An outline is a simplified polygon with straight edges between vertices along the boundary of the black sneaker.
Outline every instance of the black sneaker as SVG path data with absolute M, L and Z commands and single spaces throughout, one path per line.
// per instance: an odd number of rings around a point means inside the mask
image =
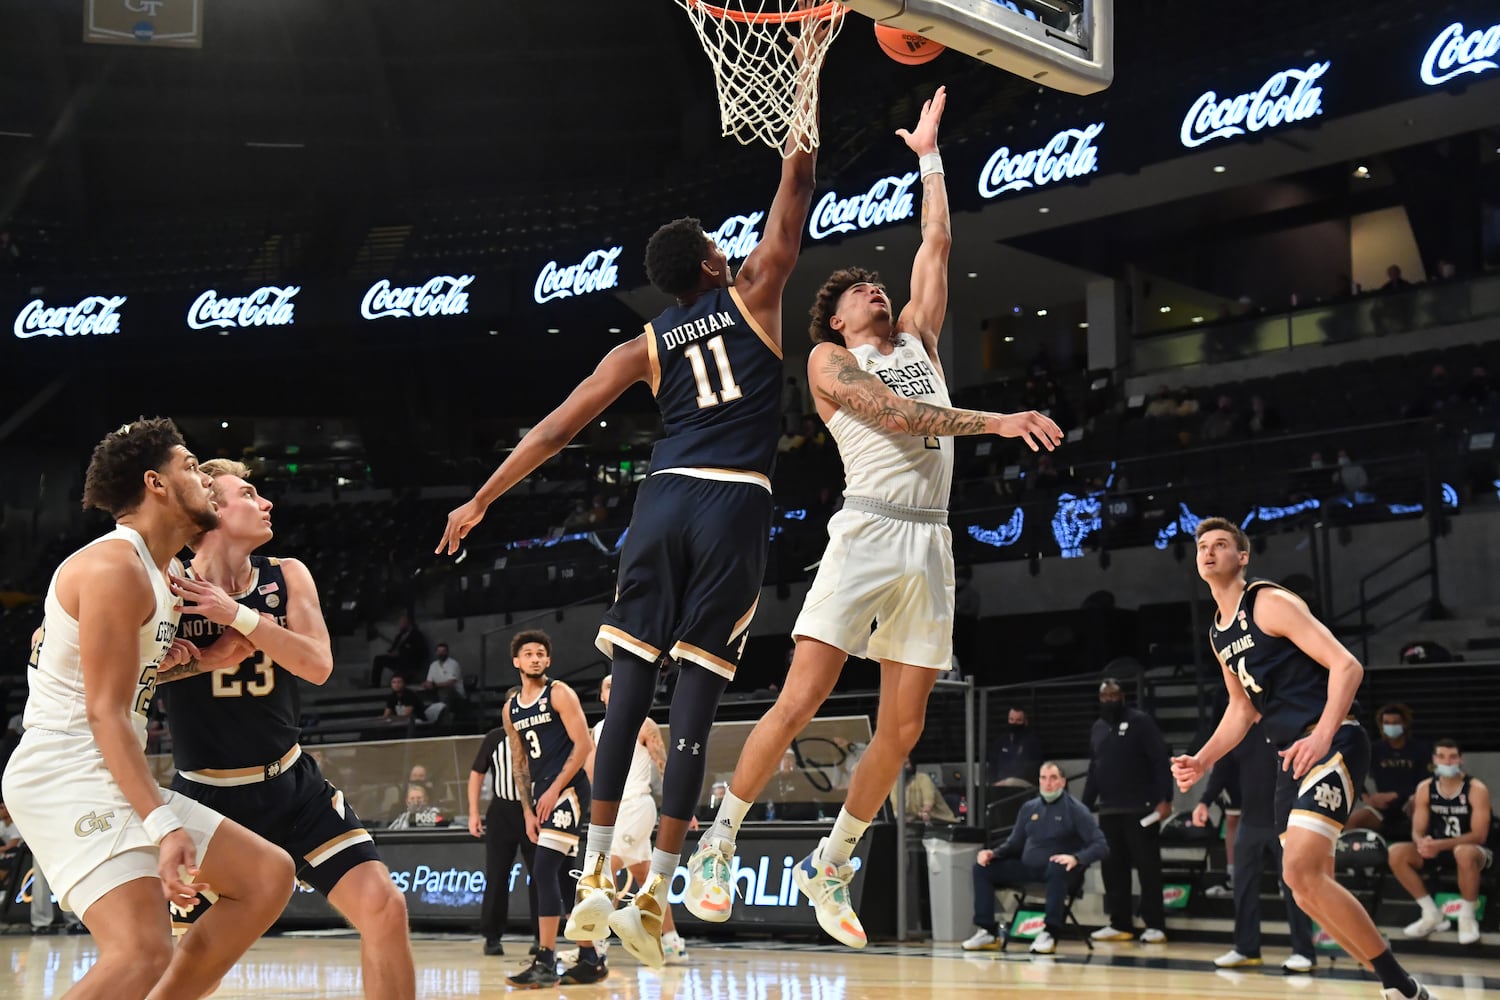
M 599 982 L 607 978 L 609 971 L 603 956 L 592 962 L 582 959 L 561 976 L 561 983 L 567 985 L 585 985 Z
M 487 956 L 496 956 L 503 955 L 504 951 L 502 943 L 499 939 L 486 939 L 483 948 L 483 954 Z
M 559 977 L 554 967 L 549 963 L 541 963 L 533 961 L 527 968 L 506 978 L 506 982 L 513 987 L 528 989 L 538 989 L 556 986 L 559 982 Z

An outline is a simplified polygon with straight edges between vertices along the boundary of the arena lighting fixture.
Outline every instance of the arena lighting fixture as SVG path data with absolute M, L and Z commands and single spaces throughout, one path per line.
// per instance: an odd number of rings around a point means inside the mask
M 1043 206 L 1038 208 L 1038 212 L 1041 214 L 1047 214 L 1052 210 L 1048 207 Z
M 1163 314 L 1170 313 L 1172 308 L 1168 305 L 1164 305 L 1159 308 L 1159 312 Z
M 621 332 L 621 328 L 612 326 L 607 329 L 610 334 L 618 334 Z
M 886 248 L 886 246 L 882 244 L 878 244 L 873 248 L 878 252 L 883 252 Z
M 1086 320 L 1078 323 L 1078 329 L 1089 329 L 1089 324 Z
M 1196 324 L 1197 323 L 1201 323 L 1205 320 L 1203 316 L 1199 315 L 1200 316 L 1194 316 L 1191 321 Z
M 221 421 L 221 429 L 228 429 L 229 425 L 229 421 Z
M 1013 343 L 1015 338 L 1008 335 L 1003 338 L 1005 343 Z
M 978 277 L 978 273 L 972 271 L 967 273 L 967 278 L 974 279 Z
M 600 428 L 607 428 L 608 424 L 606 420 L 602 420 L 598 423 Z
M 560 329 L 555 327 L 547 328 L 546 332 L 549 334 L 556 334 L 560 333 Z
M 491 329 L 487 332 L 491 336 L 498 336 L 500 331 Z
M 1228 168 L 1223 165 L 1216 165 L 1212 168 L 1214 173 L 1218 174 L 1222 174 L 1226 172 Z
M 1371 176 L 1368 167 L 1362 165 L 1358 165 L 1353 172 L 1353 177 L 1360 179 L 1367 179 Z
M 1036 312 L 1037 317 L 1045 317 L 1049 314 L 1047 309 L 1038 309 Z

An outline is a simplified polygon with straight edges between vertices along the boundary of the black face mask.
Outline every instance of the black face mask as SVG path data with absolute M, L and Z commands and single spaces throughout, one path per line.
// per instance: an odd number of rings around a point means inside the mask
M 1125 710 L 1125 704 L 1120 701 L 1106 701 L 1100 703 L 1100 717 L 1110 724 L 1118 723 L 1123 717 Z
M 1020 734 L 1025 732 L 1027 728 L 1027 723 L 1013 723 L 1008 723 L 1010 731 L 1016 734 Z

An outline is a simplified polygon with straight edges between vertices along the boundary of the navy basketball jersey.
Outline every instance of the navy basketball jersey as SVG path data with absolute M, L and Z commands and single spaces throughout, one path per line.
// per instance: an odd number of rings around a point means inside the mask
M 651 470 L 690 469 L 750 472 L 769 478 L 773 468 L 779 435 L 781 391 L 783 380 L 782 353 L 747 310 L 733 286 L 704 293 L 687 307 L 675 306 L 664 311 L 646 327 L 654 392 L 665 428 L 651 459 Z
M 1472 805 L 1470 799 L 1470 776 L 1465 775 L 1457 792 L 1451 797 L 1443 796 L 1440 791 L 1438 778 L 1433 776 L 1429 789 L 1429 804 L 1430 820 L 1426 834 L 1436 839 L 1446 839 L 1459 837 L 1470 832 L 1472 828 Z
M 544 788 L 556 779 L 573 748 L 573 742 L 561 717 L 554 711 L 551 700 L 555 681 L 549 679 L 536 701 L 529 705 L 522 702 L 522 695 L 519 691 L 509 699 L 507 708 L 510 719 L 520 738 L 522 749 L 527 757 L 527 765 L 534 787 Z
M 197 771 L 262 766 L 285 755 L 300 738 L 300 699 L 297 677 L 268 658 L 264 651 L 258 650 L 236 666 L 195 675 L 162 686 L 159 693 L 164 700 L 172 741 L 174 762 L 178 770 Z M 252 574 L 247 591 L 232 595 L 239 603 L 258 612 L 268 613 L 285 627 L 288 592 L 283 570 L 275 557 L 251 556 Z M 202 649 L 217 640 L 227 628 L 194 614 L 183 614 L 177 634 Z
M 1328 694 L 1328 671 L 1287 638 L 1267 636 L 1254 623 L 1254 605 L 1258 592 L 1281 586 L 1265 579 L 1248 582 L 1237 612 L 1228 624 L 1220 626 L 1216 615 L 1209 631 L 1211 646 L 1222 665 L 1236 675 L 1261 717 L 1267 738 L 1280 749 L 1302 737 L 1307 729 L 1317 723 L 1325 708 Z

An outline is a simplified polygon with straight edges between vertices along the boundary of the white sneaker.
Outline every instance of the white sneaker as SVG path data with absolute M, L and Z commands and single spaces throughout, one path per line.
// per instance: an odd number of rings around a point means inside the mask
M 1230 951 L 1216 958 L 1213 964 L 1218 968 L 1234 968 L 1260 966 L 1263 961 L 1260 957 L 1249 957 L 1231 948 Z
M 735 846 L 726 840 L 706 836 L 700 839 L 698 848 L 688 861 L 689 883 L 683 900 L 687 908 L 695 917 L 706 922 L 723 923 L 731 917 L 733 902 L 733 885 L 730 875 Z
M 662 945 L 665 959 L 669 964 L 685 962 L 687 958 L 687 948 L 684 940 L 679 933 L 674 931 L 662 935 Z
M 1227 884 L 1225 885 L 1214 885 L 1206 889 L 1204 894 L 1206 898 L 1223 899 L 1232 899 L 1234 894 L 1232 885 Z
M 819 924 L 831 937 L 852 948 L 865 948 L 867 937 L 857 916 L 853 911 L 849 888 L 854 872 L 853 865 L 846 863 L 835 865 L 820 860 L 827 841 L 826 837 L 819 841 L 817 848 L 794 868 L 794 879 L 800 891 L 813 903 Z
M 1480 941 L 1481 933 L 1476 918 L 1470 913 L 1464 912 L 1459 915 L 1457 923 L 1458 931 L 1458 940 L 1461 945 L 1470 945 Z
M 1302 974 L 1311 973 L 1315 967 L 1315 963 L 1313 959 L 1307 956 L 1294 953 L 1281 964 L 1281 968 L 1288 974 Z
M 1134 937 L 1133 931 L 1121 930 L 1108 925 L 1095 931 L 1090 935 L 1092 940 L 1105 942 L 1110 941 L 1131 941 Z
M 607 869 L 606 861 L 602 856 L 597 862 L 593 871 L 579 873 L 574 905 L 563 931 L 564 937 L 572 941 L 599 941 L 609 938 L 609 918 L 615 910 L 616 892 L 612 874 Z
M 657 969 L 662 968 L 666 962 L 662 931 L 663 916 L 667 907 L 667 886 L 663 875 L 652 874 L 639 891 L 632 896 L 628 903 L 610 914 L 607 921 L 609 930 L 618 936 L 624 949 L 644 965 Z
M 1392 988 L 1382 990 L 1382 997 L 1386 1000 L 1437 1000 L 1423 984 L 1417 983 L 1417 994 L 1413 997 L 1409 997 L 1398 989 Z
M 999 941 L 995 935 L 986 930 L 981 928 L 960 944 L 964 951 L 992 950 L 999 948 Z
M 1167 942 L 1167 937 L 1163 930 L 1155 928 L 1148 928 L 1141 933 L 1139 940 L 1142 944 L 1162 944 Z
M 1049 955 L 1054 953 L 1056 949 L 1056 944 L 1055 940 L 1047 931 L 1043 930 L 1034 939 L 1029 949 L 1031 953 L 1038 954 Z
M 1416 921 L 1406 926 L 1403 932 L 1408 938 L 1424 938 L 1435 932 L 1446 930 L 1449 924 L 1447 918 L 1439 911 L 1435 909 L 1425 913 Z

